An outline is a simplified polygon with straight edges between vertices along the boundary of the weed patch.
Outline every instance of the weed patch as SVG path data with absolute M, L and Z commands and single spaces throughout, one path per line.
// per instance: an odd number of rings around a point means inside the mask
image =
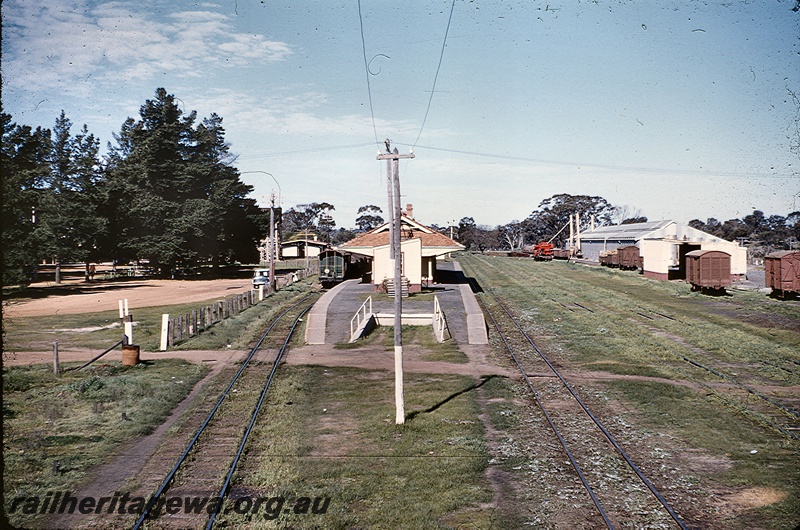
M 120 445 L 150 432 L 161 423 L 208 370 L 205 366 L 167 359 L 126 369 L 117 363 L 99 365 L 82 371 L 71 371 L 56 377 L 48 365 L 3 369 L 3 389 L 4 497 L 8 500 L 21 495 L 44 497 L 46 492 L 71 490 L 96 466 L 108 461 Z
M 467 509 L 480 521 L 483 516 L 477 513 L 477 503 L 491 500 L 491 494 L 483 479 L 487 453 L 474 393 L 475 380 L 464 376 L 407 374 L 405 391 L 407 422 L 402 426 L 394 425 L 393 375 L 354 369 L 286 366 L 270 399 L 271 404 L 253 439 L 257 441 L 250 450 L 256 457 L 242 472 L 238 481 L 250 491 L 285 495 L 288 499 L 298 495 L 331 497 L 326 515 L 312 518 L 285 516 L 283 524 L 293 527 L 429 528 L 440 526 L 442 518 Z M 253 528 L 267 528 L 269 524 L 256 518 L 246 521 L 227 516 L 231 525 L 249 524 Z

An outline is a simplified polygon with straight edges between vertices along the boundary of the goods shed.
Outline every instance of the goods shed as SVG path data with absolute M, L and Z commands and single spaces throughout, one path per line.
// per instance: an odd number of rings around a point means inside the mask
M 408 281 L 408 291 L 412 293 L 421 291 L 423 284 L 435 281 L 436 267 L 436 258 L 447 254 L 464 249 L 464 246 L 444 235 L 414 220 L 410 215 L 412 209 L 410 204 L 401 218 L 401 234 L 402 276 Z M 390 257 L 389 223 L 384 224 L 339 246 L 339 250 L 371 258 L 371 282 L 377 287 L 382 285 L 385 280 L 394 280 L 394 269 Z
M 747 272 L 747 249 L 734 242 L 727 241 L 697 229 L 669 220 L 660 221 L 613 226 L 604 226 L 580 235 L 579 244 L 584 258 L 599 261 L 600 253 L 628 246 L 635 246 L 639 248 L 642 260 L 642 268 L 645 276 L 658 279 L 686 279 L 686 254 L 696 250 L 718 250 L 731 255 L 731 280 L 742 279 Z

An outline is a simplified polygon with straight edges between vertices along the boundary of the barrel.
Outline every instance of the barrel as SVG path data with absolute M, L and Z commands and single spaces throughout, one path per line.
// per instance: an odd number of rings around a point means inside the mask
M 122 366 L 134 366 L 140 363 L 140 345 L 122 345 Z

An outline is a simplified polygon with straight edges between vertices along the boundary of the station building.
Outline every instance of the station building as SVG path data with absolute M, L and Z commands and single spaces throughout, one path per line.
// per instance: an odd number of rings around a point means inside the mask
M 310 257 L 317 257 L 324 250 L 328 247 L 327 243 L 318 240 L 316 235 L 311 238 L 306 237 L 298 238 L 280 243 L 281 251 L 281 255 L 283 259 L 290 259 Z
M 747 271 L 747 248 L 694 228 L 669 220 L 660 221 L 601 227 L 580 234 L 579 247 L 584 259 L 599 261 L 600 252 L 633 245 L 638 247 L 643 260 L 643 272 L 646 277 L 661 279 L 684 279 L 686 268 L 686 253 L 697 250 L 718 250 L 731 255 L 731 280 L 743 279 Z
M 409 204 L 401 216 L 401 233 L 402 275 L 408 282 L 408 292 L 420 292 L 423 286 L 435 281 L 437 259 L 447 254 L 466 248 L 452 239 L 416 221 L 413 217 L 413 207 Z M 390 259 L 390 222 L 382 225 L 339 246 L 341 251 L 364 256 L 371 260 L 371 283 L 377 288 L 387 280 L 394 281 L 394 266 Z

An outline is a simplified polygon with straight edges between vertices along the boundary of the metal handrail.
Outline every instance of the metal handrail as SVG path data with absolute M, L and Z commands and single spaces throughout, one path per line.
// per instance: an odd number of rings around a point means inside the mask
M 366 319 L 368 315 L 373 315 L 372 304 L 372 299 L 370 295 L 362 304 L 355 314 L 351 319 L 350 324 L 350 340 L 352 341 L 354 337 L 355 330 L 359 328 L 362 321 Z M 368 303 L 369 309 L 367 312 L 366 307 Z
M 446 320 L 437 297 L 438 296 L 434 295 L 434 331 L 436 335 L 438 342 L 444 342 L 444 332 L 447 328 Z

